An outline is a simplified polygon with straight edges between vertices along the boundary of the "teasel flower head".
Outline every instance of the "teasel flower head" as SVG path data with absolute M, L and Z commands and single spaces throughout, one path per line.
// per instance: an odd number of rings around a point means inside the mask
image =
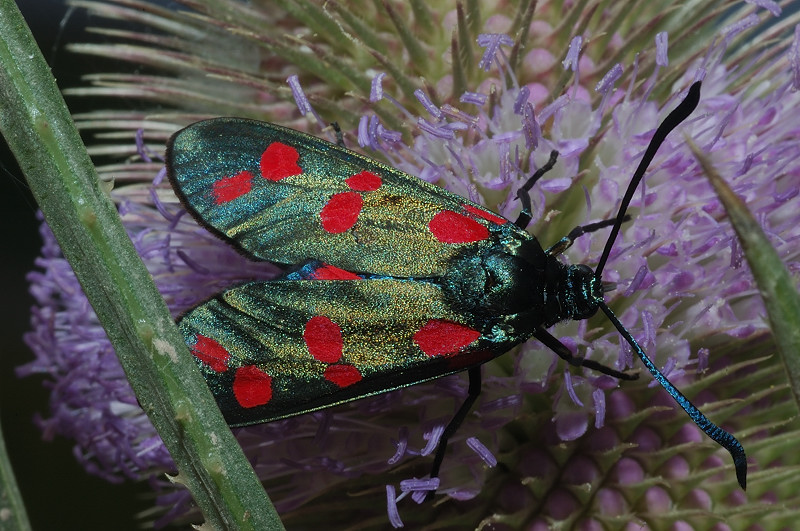
M 727 14 L 695 12 L 687 2 L 666 13 L 588 2 L 581 11 L 552 3 L 523 2 L 516 8 L 494 3 L 404 2 L 286 2 L 268 8 L 241 2 L 186 1 L 193 11 L 166 10 L 144 0 L 86 3 L 96 16 L 157 27 L 158 34 L 104 29 L 108 44 L 72 46 L 74 50 L 143 65 L 142 73 L 92 74 L 89 86 L 66 91 L 69 95 L 137 99 L 143 111 L 97 111 L 75 117 L 87 133 L 98 133 L 93 149 L 132 239 L 175 316 L 237 281 L 275 278 L 278 267 L 248 261 L 188 217 L 163 178 L 160 146 L 182 125 L 213 116 L 234 115 L 271 121 L 333 138 L 328 123 L 339 122 L 347 145 L 480 203 L 513 220 L 519 212 L 517 191 L 554 148 L 561 154 L 555 167 L 531 190 L 533 222 L 529 229 L 546 248 L 579 224 L 613 217 L 632 173 L 655 128 L 693 80 L 704 79 L 700 108 L 662 146 L 632 204 L 633 219 L 625 224 L 603 275 L 617 286 L 605 299 L 665 374 L 713 420 L 736 434 L 749 450 L 750 483 L 747 495 L 738 488 L 728 455 L 708 440 L 644 373 L 638 382 L 622 382 L 582 369 L 571 369 L 535 340 L 483 366 L 482 396 L 448 446 L 435 503 L 418 504 L 439 435 L 466 395 L 466 378 L 458 375 L 290 419 L 235 430 L 236 435 L 288 525 L 352 526 L 354 514 L 375 524 L 539 529 L 554 525 L 590 529 L 630 525 L 697 529 L 744 519 L 768 529 L 788 526 L 798 499 L 797 456 L 788 451 L 796 409 L 772 350 L 760 297 L 724 211 L 682 136 L 701 146 L 758 217 L 788 268 L 797 271 L 797 135 L 789 117 L 800 101 L 797 44 L 793 18 L 765 26 L 781 9 L 767 0 L 743 4 Z M 125 381 L 112 349 L 46 226 L 43 250 L 29 281 L 37 301 L 27 339 L 37 358 L 18 372 L 49 374 L 53 387 L 50 416 L 39 420 L 45 434 L 72 437 L 85 468 L 110 480 L 160 478 L 172 463 Z M 556 325 L 551 332 L 576 354 L 622 370 L 639 367 L 626 343 L 603 317 Z M 193 519 L 189 494 L 156 479 L 164 512 L 157 523 Z M 566 254 L 568 262 L 595 264 L 608 234 L 603 230 L 579 238 Z

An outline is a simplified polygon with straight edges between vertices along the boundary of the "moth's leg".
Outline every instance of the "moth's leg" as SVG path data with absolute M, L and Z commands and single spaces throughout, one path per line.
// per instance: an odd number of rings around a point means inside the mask
M 338 123 L 334 121 L 330 124 L 334 131 L 337 142 L 335 143 L 339 146 L 346 149 L 345 142 L 344 144 L 343 134 L 340 127 Z
M 437 477 L 446 452 L 448 440 L 452 435 L 454 435 L 468 414 L 480 394 L 482 385 L 481 380 L 481 365 L 468 369 L 469 383 L 467 396 L 457 412 L 445 428 L 439 440 L 431 470 L 430 477 L 432 478 Z M 426 497 L 426 501 L 430 501 L 436 491 L 429 491 Z
M 624 380 L 634 380 L 638 378 L 638 374 L 628 374 L 603 365 L 595 361 L 572 355 L 568 348 L 543 328 L 539 328 L 534 332 L 533 336 L 571 365 L 580 367 L 583 366 L 607 375 Z
M 514 224 L 524 230 L 532 219 L 531 208 L 531 201 L 529 193 L 534 184 L 548 171 L 553 168 L 557 160 L 558 152 L 553 150 L 547 163 L 537 170 L 525 183 L 517 192 L 517 196 L 522 205 L 522 209 L 517 219 Z
M 557 255 L 562 253 L 571 246 L 576 239 L 582 235 L 596 231 L 602 228 L 614 225 L 617 219 L 609 219 L 576 227 L 568 233 L 568 235 L 562 238 L 552 246 L 545 251 L 547 255 Z M 627 215 L 623 218 L 623 222 L 630 221 L 631 217 Z

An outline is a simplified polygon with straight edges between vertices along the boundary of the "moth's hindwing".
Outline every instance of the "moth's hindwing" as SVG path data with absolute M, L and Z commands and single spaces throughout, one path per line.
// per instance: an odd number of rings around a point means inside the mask
M 484 336 L 468 318 L 452 310 L 438 284 L 432 281 L 372 277 L 363 278 L 341 271 L 339 276 L 320 276 L 316 278 L 352 278 L 348 280 L 280 280 L 248 283 L 229 290 L 191 310 L 182 318 L 179 325 L 211 388 L 228 422 L 237 425 L 269 421 L 322 408 L 439 377 L 482 363 L 504 352 L 520 339 L 508 337 L 503 344 Z
M 491 244 L 493 230 L 500 226 L 512 231 L 519 230 L 505 219 L 461 197 L 341 147 L 303 133 L 266 123 L 241 119 L 221 118 L 193 124 L 174 135 L 167 146 L 168 173 L 173 186 L 187 209 L 201 222 L 219 235 L 232 240 L 246 253 L 255 258 L 285 264 L 301 264 L 312 257 L 347 270 L 399 277 L 423 277 L 443 274 L 453 256 L 466 250 L 477 252 Z

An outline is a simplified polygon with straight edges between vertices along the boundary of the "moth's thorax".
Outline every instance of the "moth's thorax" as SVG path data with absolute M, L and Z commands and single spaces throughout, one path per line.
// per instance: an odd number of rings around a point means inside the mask
M 543 326 L 548 327 L 558 322 L 570 319 L 579 320 L 589 318 L 597 311 L 599 302 L 603 299 L 604 290 L 602 281 L 595 277 L 593 270 L 587 266 L 582 264 L 568 266 L 561 263 L 554 257 L 548 257 L 546 276 L 546 281 L 544 287 L 544 306 L 547 319 Z
M 533 309 L 541 307 L 543 289 L 545 280 L 544 269 L 545 258 L 540 249 L 535 253 L 526 248 L 532 243 L 518 240 L 510 242 L 499 242 L 480 253 L 470 252 L 464 253 L 456 257 L 443 280 L 444 287 L 448 300 L 452 301 L 458 311 L 481 316 L 490 316 L 495 320 L 502 320 L 506 316 L 514 316 L 527 313 Z

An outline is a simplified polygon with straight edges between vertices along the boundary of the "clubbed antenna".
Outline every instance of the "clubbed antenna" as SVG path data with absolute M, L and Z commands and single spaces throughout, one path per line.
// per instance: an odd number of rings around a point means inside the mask
M 686 97 L 677 108 L 672 111 L 658 127 L 645 152 L 632 178 L 623 198 L 614 224 L 598 264 L 595 269 L 595 278 L 601 278 L 604 267 L 625 217 L 627 209 L 634 194 L 656 152 L 670 132 L 693 112 L 699 101 L 701 81 L 692 84 Z
M 727 450 L 733 458 L 738 482 L 742 488 L 746 488 L 747 463 L 744 449 L 735 437 L 712 422 L 689 401 L 658 369 L 628 330 L 624 327 L 604 301 L 599 300 L 598 305 L 623 337 L 630 345 L 658 383 L 663 387 L 698 426 L 712 439 Z M 626 217 L 626 211 L 635 192 L 657 150 L 671 131 L 691 114 L 698 104 L 701 84 L 698 80 L 691 86 L 686 97 L 677 108 L 673 110 L 659 126 L 649 144 L 645 153 L 634 174 L 623 198 L 616 218 L 602 254 L 594 273 L 597 279 L 601 279 L 602 272 L 621 226 Z

